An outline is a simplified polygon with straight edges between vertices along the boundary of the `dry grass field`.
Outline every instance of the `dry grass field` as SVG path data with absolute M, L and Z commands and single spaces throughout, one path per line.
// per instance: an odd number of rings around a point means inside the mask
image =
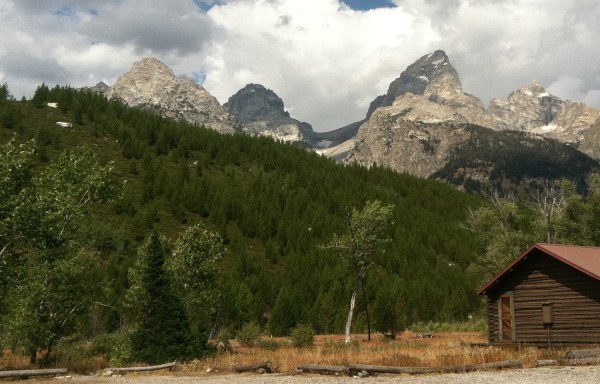
M 293 347 L 286 338 L 262 338 L 255 347 L 242 346 L 232 340 L 233 352 L 219 354 L 205 359 L 192 361 L 178 366 L 178 373 L 185 375 L 226 374 L 234 372 L 236 367 L 270 361 L 275 372 L 286 374 L 295 374 L 297 366 L 303 364 L 337 365 L 361 364 L 410 367 L 425 367 L 450 366 L 496 362 L 506 360 L 521 360 L 526 367 L 532 367 L 537 359 L 558 359 L 566 353 L 566 349 L 540 349 L 533 347 L 523 347 L 512 349 L 477 345 L 485 342 L 485 336 L 480 332 L 444 332 L 434 333 L 432 338 L 418 338 L 415 333 L 405 332 L 394 340 L 389 340 L 379 335 L 374 335 L 373 340 L 367 341 L 366 335 L 356 335 L 350 344 L 345 344 L 342 336 L 316 336 L 314 346 L 301 348 Z M 28 365 L 28 356 L 17 356 L 5 351 L 0 362 L 0 370 L 21 369 L 32 369 Z M 80 373 L 92 373 L 107 367 L 108 363 L 103 358 L 96 358 L 92 361 L 80 362 L 79 369 L 67 367 Z
M 235 367 L 270 361 L 275 372 L 290 374 L 296 373 L 297 366 L 303 364 L 337 365 L 361 364 L 408 367 L 429 367 L 477 364 L 507 360 L 521 360 L 526 367 L 534 366 L 536 359 L 558 359 L 566 353 L 566 349 L 540 349 L 533 347 L 524 347 L 513 349 L 474 345 L 485 343 L 485 336 L 480 332 L 444 332 L 433 334 L 433 338 L 417 338 L 415 333 L 405 332 L 395 340 L 388 340 L 377 334 L 369 342 L 366 335 L 355 336 L 349 345 L 345 344 L 342 336 L 317 336 L 313 347 L 297 348 L 293 347 L 284 339 L 263 339 L 256 347 L 243 347 L 233 343 L 233 353 L 223 353 L 211 358 L 190 362 L 181 367 L 181 371 L 194 372 L 229 373 L 234 371 Z

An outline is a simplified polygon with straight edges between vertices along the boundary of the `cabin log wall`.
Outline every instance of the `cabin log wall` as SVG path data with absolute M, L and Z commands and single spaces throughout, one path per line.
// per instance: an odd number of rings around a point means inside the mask
M 507 291 L 513 291 L 516 340 L 520 344 L 548 345 L 548 330 L 542 321 L 542 303 L 552 302 L 554 319 L 550 334 L 551 345 L 561 345 L 591 343 L 600 343 L 600 282 L 572 267 L 538 250 L 534 250 L 520 265 L 516 266 L 514 272 L 503 279 L 488 295 L 488 303 L 489 339 L 492 344 L 499 343 L 498 306 L 499 295 Z

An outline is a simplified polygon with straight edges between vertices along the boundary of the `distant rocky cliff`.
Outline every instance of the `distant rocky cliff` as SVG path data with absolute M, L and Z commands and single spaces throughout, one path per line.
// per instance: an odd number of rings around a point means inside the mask
M 584 104 L 571 101 L 564 101 L 552 95 L 536 81 L 523 88 L 510 94 L 507 99 L 493 99 L 487 110 L 480 100 L 463 92 L 461 83 L 457 73 L 450 63 L 448 56 L 443 51 L 439 50 L 422 57 L 408 67 L 400 76 L 391 83 L 386 94 L 378 97 L 370 104 L 363 130 L 377 123 L 367 121 L 378 108 L 386 107 L 387 114 L 397 115 L 402 114 L 402 120 L 427 123 L 449 122 L 456 123 L 470 123 L 498 130 L 516 130 L 552 138 L 574 145 L 592 157 L 600 158 L 599 143 L 589 143 L 594 136 L 588 132 L 600 118 L 600 112 Z
M 578 159 L 572 168 L 586 172 L 598 165 L 593 161 L 583 160 L 571 153 L 576 148 L 596 159 L 600 159 L 600 112 L 583 104 L 562 100 L 549 94 L 540 84 L 535 81 L 523 89 L 514 92 L 505 100 L 494 99 L 487 110 L 479 99 L 463 92 L 458 74 L 443 51 L 436 51 L 420 58 L 390 84 L 388 92 L 372 101 L 365 121 L 360 126 L 345 161 L 368 165 L 377 164 L 423 177 L 431 177 L 445 168 L 445 179 L 451 181 L 457 179 L 449 173 L 448 165 L 452 159 L 454 164 L 469 164 L 470 169 L 454 170 L 466 177 L 476 177 L 480 183 L 500 172 L 491 156 L 486 156 L 485 167 L 474 166 L 477 162 L 474 156 L 482 157 L 486 150 L 492 153 L 503 151 L 503 145 L 510 143 L 519 147 L 519 154 L 531 147 L 530 159 L 543 159 L 544 166 L 536 165 L 536 172 L 547 166 L 550 174 L 553 168 L 552 159 L 557 153 L 568 154 L 569 158 Z M 516 138 L 501 134 L 506 131 L 519 131 L 525 134 Z M 476 126 L 488 128 L 486 132 L 478 130 L 477 139 L 471 139 Z M 481 137 L 486 137 L 487 149 L 477 144 Z M 556 139 L 552 144 L 538 145 L 539 140 Z M 511 171 L 513 164 L 500 171 L 506 173 Z M 560 177 L 568 177 L 573 175 L 562 172 Z M 467 156 L 468 150 L 478 155 Z M 527 161 L 527 157 L 521 156 L 521 161 Z M 335 149 L 330 147 L 329 152 L 335 153 Z M 568 144 L 572 148 L 562 148 Z
M 290 117 L 289 113 L 284 108 L 284 101 L 276 95 L 274 91 L 270 90 L 259 84 L 248 84 L 234 95 L 230 97 L 224 106 L 231 114 L 235 116 L 242 125 L 244 131 L 250 134 L 257 135 L 268 136 L 278 140 L 289 142 L 302 142 L 309 146 L 315 145 L 314 133 L 310 124 L 299 121 Z
M 133 64 L 131 70 L 118 78 L 116 82 L 106 93 L 109 98 L 120 99 L 130 106 L 153 110 L 166 117 L 207 126 L 221 132 L 228 133 L 234 132 L 237 122 L 220 104 L 217 99 L 190 78 L 185 76 L 178 80 L 171 69 L 155 58 L 145 58 Z
M 406 120 L 418 120 L 428 122 L 452 121 L 470 122 L 489 125 L 491 121 L 479 99 L 463 92 L 461 83 L 458 74 L 451 64 L 444 51 L 439 50 L 422 57 L 408 67 L 396 80 L 392 81 L 386 94 L 377 98 L 371 103 L 367 116 L 368 119 L 378 107 L 393 106 L 398 110 L 406 110 Z
M 478 183 L 503 171 L 510 180 L 511 165 L 500 170 L 491 157 L 478 162 L 486 167 L 475 165 L 486 149 L 477 143 L 484 142 L 487 150 L 493 153 L 506 151 L 503 146 L 510 144 L 519 147 L 519 155 L 528 148 L 541 153 L 532 153 L 530 157 L 541 156 L 550 169 L 554 151 L 585 165 L 585 169 L 593 168 L 594 164 L 571 153 L 575 148 L 595 159 L 600 159 L 600 111 L 580 103 L 562 100 L 552 95 L 536 81 L 512 93 L 505 99 L 493 99 L 487 110 L 479 99 L 464 92 L 457 72 L 444 51 L 438 50 L 418 59 L 390 83 L 386 94 L 379 96 L 372 101 L 364 119 L 330 132 L 314 132 L 310 124 L 296 120 L 285 110 L 283 100 L 273 91 L 259 84 L 248 84 L 233 95 L 223 106 L 207 91 L 187 76 L 177 79 L 172 70 L 155 58 L 147 58 L 134 63 L 130 71 L 120 77 L 111 88 L 101 83 L 92 89 L 123 101 L 131 106 L 149 109 L 167 117 L 207 126 L 225 133 L 240 132 L 271 137 L 276 140 L 298 143 L 340 161 L 355 162 L 366 165 L 379 164 L 423 177 L 440 177 L 451 182 L 471 177 L 478 178 Z M 520 132 L 521 136 L 507 135 L 502 132 Z M 468 163 L 465 169 L 452 169 Z M 536 170 L 545 167 L 538 164 Z
M 489 110 L 494 119 L 493 128 L 503 130 L 518 130 L 556 139 L 565 143 L 573 144 L 587 154 L 596 158 L 600 158 L 600 153 L 595 148 L 600 142 L 593 143 L 584 139 L 589 138 L 588 132 L 600 117 L 600 111 L 581 103 L 568 100 L 564 101 L 557 97 L 552 95 L 538 82 L 534 80 L 529 85 L 510 94 L 507 99 L 495 99 L 490 102 Z

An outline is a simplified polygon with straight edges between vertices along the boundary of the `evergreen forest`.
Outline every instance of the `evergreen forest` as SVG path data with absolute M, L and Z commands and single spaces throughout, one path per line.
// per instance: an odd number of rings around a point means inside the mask
M 469 212 L 487 203 L 481 198 L 461 192 L 442 182 L 421 179 L 382 168 L 340 164 L 298 146 L 243 134 L 225 135 L 204 127 L 164 119 L 149 111 L 134 109 L 90 91 L 40 85 L 31 100 L 13 100 L 5 83 L 0 99 L 0 146 L 3 152 L 0 216 L 0 318 L 0 341 L 5 348 L 21 348 L 35 359 L 40 351 L 60 348 L 66 344 L 86 340 L 112 346 L 114 359 L 154 362 L 171 358 L 186 359 L 206 353 L 206 340 L 223 332 L 235 333 L 250 323 L 258 326 L 262 332 L 275 336 L 288 335 L 298 324 L 309 325 L 318 333 L 342 333 L 355 280 L 337 251 L 324 246 L 346 233 L 345 214 L 374 200 L 392 208 L 391 224 L 364 277 L 365 296 L 358 299 L 353 332 L 367 331 L 366 307 L 381 310 L 374 329 L 384 330 L 386 321 L 399 330 L 419 321 L 462 321 L 481 310 L 475 292 L 480 281 L 468 268 L 482 247 L 478 235 L 464 226 Z M 56 122 L 70 122 L 72 127 L 60 127 Z M 171 352 L 169 345 L 185 346 Z

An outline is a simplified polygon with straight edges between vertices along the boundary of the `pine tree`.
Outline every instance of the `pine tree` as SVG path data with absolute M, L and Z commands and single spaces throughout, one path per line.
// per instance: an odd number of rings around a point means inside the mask
M 167 242 L 155 231 L 148 238 L 138 251 L 138 259 L 136 264 L 129 273 L 132 285 L 127 294 L 127 299 L 130 310 L 130 315 L 134 330 L 131 335 L 132 357 L 135 361 L 141 361 L 153 364 L 176 360 L 186 360 L 198 354 L 194 347 L 191 333 L 183 303 L 175 293 L 174 289 L 165 267 L 165 259 L 169 252 Z

